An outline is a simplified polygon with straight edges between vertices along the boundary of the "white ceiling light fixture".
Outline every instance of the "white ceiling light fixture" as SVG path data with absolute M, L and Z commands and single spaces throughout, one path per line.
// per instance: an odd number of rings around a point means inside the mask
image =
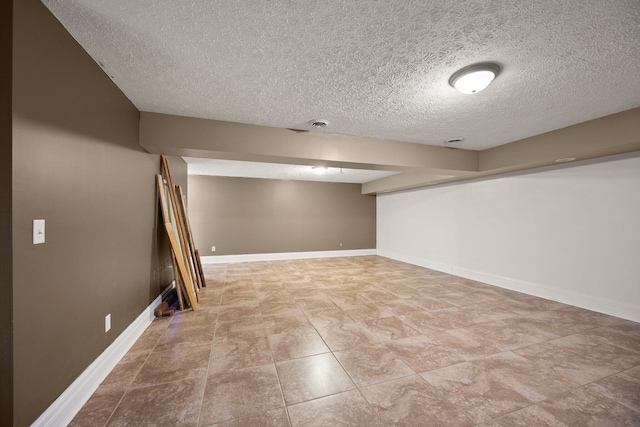
M 322 166 L 316 166 L 312 167 L 313 171 L 317 174 L 323 174 L 328 171 L 328 167 Z
M 480 92 L 490 84 L 501 71 L 501 67 L 499 64 L 491 62 L 484 62 L 471 65 L 463 68 L 454 73 L 449 80 L 449 84 L 464 94 L 472 94 Z

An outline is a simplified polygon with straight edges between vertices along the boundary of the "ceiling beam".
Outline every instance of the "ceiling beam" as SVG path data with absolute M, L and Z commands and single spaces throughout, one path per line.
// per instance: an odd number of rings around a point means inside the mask
M 362 194 L 372 195 L 380 193 L 386 193 L 392 191 L 398 191 L 438 184 L 443 181 L 448 179 L 455 178 L 455 176 L 449 175 L 435 174 L 428 171 L 422 171 L 418 172 L 412 172 L 402 173 L 378 179 L 368 182 L 362 184 Z
M 640 107 L 560 129 L 485 150 L 480 152 L 480 173 L 489 172 L 493 174 L 553 164 L 559 159 L 574 158 L 581 160 L 618 154 L 640 150 Z
M 294 131 L 287 129 L 145 112 L 141 112 L 140 125 L 140 145 L 151 153 L 185 156 L 309 165 L 321 165 L 359 169 L 370 169 L 403 172 L 428 169 L 437 173 L 466 172 L 478 172 L 479 152 L 468 150 L 457 150 L 440 147 L 371 138 L 357 137 L 311 132 Z
M 567 158 L 582 160 L 636 151 L 640 151 L 640 108 L 636 108 L 478 152 L 394 141 L 310 132 L 145 112 L 141 112 L 140 143 L 147 151 L 159 154 L 300 165 L 317 165 L 360 169 L 394 171 L 400 173 L 362 184 L 362 194 L 374 194 L 403 190 L 512 172 L 558 164 L 557 160 Z
M 571 126 L 478 152 L 480 159 L 478 171 L 458 172 L 449 176 L 434 174 L 427 170 L 420 172 L 410 172 L 383 178 L 363 184 L 362 194 L 376 194 L 410 189 L 496 175 L 554 165 L 558 165 L 558 160 L 567 159 L 584 160 L 625 153 L 640 151 L 640 107 Z

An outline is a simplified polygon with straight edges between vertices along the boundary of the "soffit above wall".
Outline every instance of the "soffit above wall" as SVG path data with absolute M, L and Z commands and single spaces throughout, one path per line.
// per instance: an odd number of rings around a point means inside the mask
M 141 112 L 145 111 L 282 128 L 310 129 L 306 121 L 319 118 L 329 120 L 329 133 L 441 146 L 448 137 L 465 137 L 462 148 L 474 150 L 487 149 L 640 106 L 640 8 L 637 0 L 555 0 L 468 2 L 449 0 L 436 2 L 403 0 L 383 2 L 330 0 L 297 2 L 282 1 L 186 2 L 163 0 L 152 1 L 42 0 Z M 505 69 L 488 89 L 476 95 L 461 95 L 447 83 L 451 75 L 463 66 L 486 60 L 498 61 Z
M 140 129 L 140 143 L 148 152 L 208 159 L 219 159 L 244 162 L 235 166 L 244 168 L 242 172 L 254 177 L 273 178 L 279 167 L 308 172 L 311 166 L 325 166 L 362 173 L 362 193 L 373 194 L 457 181 L 552 165 L 567 159 L 582 160 L 640 150 L 640 108 L 637 108 L 479 152 L 461 149 L 453 149 L 395 141 L 333 135 L 313 132 L 299 133 L 285 129 L 141 112 Z M 376 178 L 369 171 L 385 171 L 394 174 Z M 229 176 L 239 176 L 233 171 L 228 171 Z M 222 168 L 224 163 L 218 163 L 218 168 Z M 193 163 L 202 162 L 192 158 Z

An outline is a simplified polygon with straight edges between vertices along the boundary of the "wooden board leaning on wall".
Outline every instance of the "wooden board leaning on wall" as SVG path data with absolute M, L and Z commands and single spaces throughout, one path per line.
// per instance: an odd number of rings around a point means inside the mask
M 159 196 L 165 230 L 169 239 L 174 267 L 178 295 L 180 302 L 181 310 L 183 306 L 183 299 L 193 310 L 197 310 L 200 289 L 206 285 L 198 251 L 195 247 L 187 214 L 185 201 L 180 186 L 174 186 L 167 159 L 162 155 L 162 174 L 156 177 Z

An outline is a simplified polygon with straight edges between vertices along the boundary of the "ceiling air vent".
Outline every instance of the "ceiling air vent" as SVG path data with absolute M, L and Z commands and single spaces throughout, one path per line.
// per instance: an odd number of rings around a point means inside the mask
M 460 146 L 464 138 L 460 137 L 453 137 L 455 138 L 451 138 L 447 139 L 444 143 L 444 146 L 448 148 L 460 148 Z
M 308 124 L 315 128 L 320 129 L 326 128 L 328 125 L 329 124 L 328 121 L 319 119 L 309 120 Z

